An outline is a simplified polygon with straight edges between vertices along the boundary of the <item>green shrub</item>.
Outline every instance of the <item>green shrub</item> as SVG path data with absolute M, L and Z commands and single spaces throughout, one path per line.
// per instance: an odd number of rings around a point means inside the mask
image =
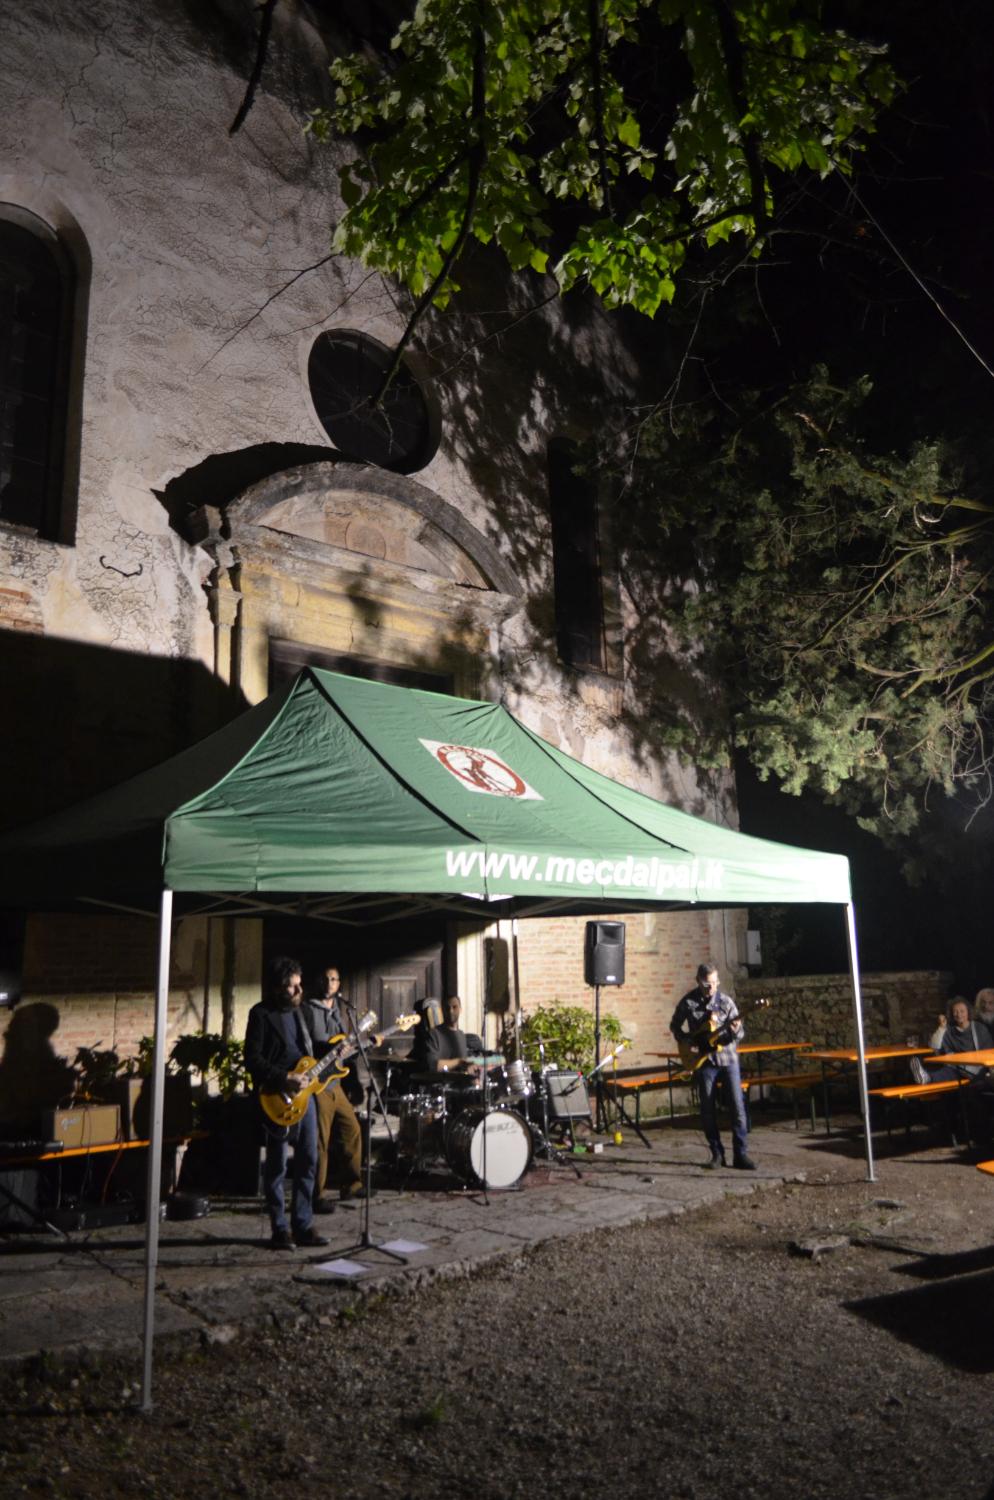
M 532 1068 L 540 1067 L 539 1040 L 544 1044 L 544 1060 L 547 1065 L 574 1069 L 586 1073 L 595 1065 L 594 1015 L 584 1007 L 555 1004 L 547 1007 L 541 1007 L 524 1018 L 520 1030 L 522 1053 Z M 619 1021 L 615 1015 L 601 1013 L 601 1056 L 626 1039 Z

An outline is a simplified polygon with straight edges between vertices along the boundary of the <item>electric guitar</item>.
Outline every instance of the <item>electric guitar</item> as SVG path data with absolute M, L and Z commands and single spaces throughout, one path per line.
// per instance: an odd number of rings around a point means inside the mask
M 676 1039 L 682 1066 L 694 1072 L 708 1060 L 717 1048 L 728 1045 L 734 1038 L 728 1023 L 721 1023 L 714 1014 L 709 1014 L 706 1021 L 688 1036 Z M 753 1001 L 744 1003 L 740 1009 L 737 1018 L 741 1020 L 753 1012 L 767 1008 L 773 1003 L 768 997 L 760 997 Z
M 277 1126 L 287 1129 L 298 1123 L 305 1113 L 312 1095 L 319 1093 L 346 1074 L 348 1059 L 358 1051 L 358 1041 L 341 1035 L 331 1040 L 329 1051 L 319 1061 L 309 1057 L 302 1057 L 290 1072 L 301 1083 L 298 1092 L 259 1092 L 259 1102 L 268 1119 Z M 417 1024 L 419 1017 L 414 1013 L 400 1016 L 394 1024 L 372 1037 L 371 1044 L 377 1046 L 391 1036 L 408 1031 Z M 366 1037 L 378 1021 L 376 1013 L 368 1010 L 358 1021 L 356 1028 L 359 1037 Z

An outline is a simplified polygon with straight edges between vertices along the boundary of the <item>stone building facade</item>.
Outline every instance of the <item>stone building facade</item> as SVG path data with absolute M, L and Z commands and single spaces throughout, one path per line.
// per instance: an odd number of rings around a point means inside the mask
M 334 151 L 303 134 L 307 112 L 328 97 L 327 66 L 339 43 L 328 6 L 281 0 L 262 84 L 244 127 L 229 135 L 254 55 L 258 9 L 251 0 L 50 3 L 25 0 L 0 20 L 0 286 L 8 345 L 0 374 L 0 648 L 4 659 L 3 828 L 65 805 L 164 759 L 228 720 L 306 662 L 503 702 L 538 733 L 598 769 L 689 811 L 735 825 L 732 786 L 701 786 L 683 766 L 637 747 L 628 725 L 639 717 L 622 645 L 632 615 L 612 557 L 610 497 L 574 474 L 562 454 L 596 428 L 600 401 L 635 398 L 642 387 L 639 357 L 615 321 L 582 299 L 520 315 L 551 288 L 512 284 L 484 253 L 470 263 L 454 311 L 425 323 L 386 417 L 357 410 L 404 328 L 409 302 L 398 288 L 327 250 L 338 202 Z M 292 943 L 309 962 L 340 962 L 371 996 L 460 987 L 471 1027 L 484 1025 L 484 933 L 440 921 L 413 932 L 320 935 L 265 921 L 188 919 L 177 934 L 170 1030 L 240 1030 L 268 953 Z M 130 1054 L 149 1027 L 154 930 L 142 917 L 37 914 L 3 919 L 7 957 L 27 1000 L 46 1000 L 60 1011 L 56 1051 L 97 1044 Z M 644 1054 L 665 1042 L 667 1015 L 705 953 L 733 974 L 739 957 L 739 916 L 697 912 L 629 918 L 629 984 L 610 999 Z M 539 921 L 518 932 L 521 1003 L 590 1003 L 582 972 L 582 922 Z

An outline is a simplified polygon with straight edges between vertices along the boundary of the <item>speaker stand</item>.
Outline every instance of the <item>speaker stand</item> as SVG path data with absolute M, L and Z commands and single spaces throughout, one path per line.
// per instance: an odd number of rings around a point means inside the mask
M 594 1128 L 596 1133 L 606 1133 L 608 1129 L 607 1102 L 605 1098 L 602 1073 L 600 1069 L 601 1059 L 601 1035 L 600 984 L 595 982 L 594 1030 L 595 1054 L 594 1083 L 595 1095 Z
M 597 1134 L 609 1132 L 608 1105 L 605 1093 L 600 1044 L 600 984 L 595 984 L 595 1006 L 594 1011 L 595 1033 L 595 1066 L 593 1073 L 595 1096 L 594 1129 Z M 638 1124 L 626 1112 L 623 1101 L 616 1097 L 614 1102 L 619 1116 L 630 1129 L 634 1131 L 647 1149 L 652 1149 L 652 1145 Z

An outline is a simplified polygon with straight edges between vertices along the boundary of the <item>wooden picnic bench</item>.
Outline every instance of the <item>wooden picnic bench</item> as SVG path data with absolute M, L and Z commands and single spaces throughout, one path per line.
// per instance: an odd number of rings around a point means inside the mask
M 693 1077 L 693 1070 L 681 1068 L 660 1070 L 634 1068 L 616 1070 L 605 1077 L 605 1090 L 617 1099 L 634 1096 L 635 1102 L 635 1124 L 640 1125 L 640 1104 L 642 1093 L 661 1088 L 667 1088 L 669 1092 L 669 1105 L 671 1121 L 674 1116 L 673 1087 L 691 1084 Z
M 954 1079 L 923 1084 L 911 1082 L 872 1089 L 868 1091 L 870 1098 L 881 1098 L 884 1106 L 884 1121 L 888 1136 L 891 1132 L 889 1105 L 893 1103 L 923 1102 L 952 1093 L 957 1093 L 969 1084 L 969 1078 Z M 908 1111 L 905 1120 L 905 1133 L 910 1134 L 912 1112 Z
M 812 1131 L 816 1129 L 815 1100 L 815 1088 L 823 1082 L 821 1072 L 798 1071 L 781 1074 L 765 1074 L 759 1073 L 743 1077 L 741 1081 L 743 1090 L 749 1100 L 752 1091 L 757 1090 L 762 1101 L 762 1091 L 768 1087 L 781 1089 L 791 1094 L 794 1112 L 795 1129 L 799 1127 L 798 1095 L 806 1090 L 809 1095 L 810 1118 Z

